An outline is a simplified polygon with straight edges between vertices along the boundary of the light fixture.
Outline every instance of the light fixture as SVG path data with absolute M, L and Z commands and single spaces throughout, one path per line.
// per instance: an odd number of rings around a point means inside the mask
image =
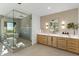
M 48 26 L 46 26 L 46 29 L 48 29 Z
M 62 24 L 65 24 L 65 21 L 62 21 Z
M 45 23 L 45 25 L 48 25 L 48 23 Z
M 49 11 L 51 8 L 52 7 L 48 7 Z
M 65 29 L 65 26 L 61 26 L 62 29 Z
M 19 17 L 23 17 L 21 14 Z
M 23 3 L 16 3 L 20 5 Z
M 46 28 L 47 29 L 48 29 L 48 25 L 50 25 L 46 22 L 45 24 Z
M 62 21 L 61 24 L 61 28 L 64 29 L 65 29 L 65 21 Z

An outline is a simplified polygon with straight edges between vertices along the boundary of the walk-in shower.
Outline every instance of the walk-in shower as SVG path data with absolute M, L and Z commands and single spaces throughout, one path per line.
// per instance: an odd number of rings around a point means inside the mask
M 32 22 L 32 14 L 28 14 L 20 11 L 18 10 L 12 9 L 14 10 L 12 10 L 4 16 L 1 18 L 1 24 L 0 22 L 1 27 L 0 25 L 1 29 L 1 43 L 7 48 L 13 52 L 14 52 L 20 49 L 27 47 L 31 45 L 31 31 L 32 27 L 31 22 L 32 24 L 31 20 Z

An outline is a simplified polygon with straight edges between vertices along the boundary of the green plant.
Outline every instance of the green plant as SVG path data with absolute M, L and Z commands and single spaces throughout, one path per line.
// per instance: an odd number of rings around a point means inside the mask
M 75 34 L 75 29 L 76 31 L 79 27 L 79 25 L 74 23 L 68 23 L 67 26 L 68 29 L 73 29 L 74 31 L 74 36 Z

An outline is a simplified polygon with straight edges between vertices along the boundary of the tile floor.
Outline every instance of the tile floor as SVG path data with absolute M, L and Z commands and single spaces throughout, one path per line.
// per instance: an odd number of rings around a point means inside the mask
M 39 44 L 34 44 L 36 45 L 31 46 L 20 51 L 13 53 L 9 53 L 5 55 L 7 56 L 78 56 L 78 55 L 65 51 L 54 48 L 43 45 Z
M 5 53 L 4 55 L 7 55 L 7 54 L 15 54 L 11 52 L 18 52 L 18 51 L 21 51 L 22 49 L 32 46 L 31 41 L 30 40 L 24 39 L 20 37 L 20 38 L 17 39 L 17 45 L 18 43 L 22 42 L 25 46 L 23 48 L 21 47 L 21 48 L 17 48 L 18 49 L 12 50 L 11 48 L 6 49 L 8 50 L 8 53 Z M 4 50 L 5 52 L 6 48 L 4 48 L 5 46 L 2 43 L 0 43 L 0 55 L 2 55 L 2 53 L 4 53 L 4 52 L 1 51 Z M 3 48 L 4 48 L 4 49 Z M 5 49 L 5 50 L 4 50 Z
M 28 40 L 24 38 L 20 37 L 19 39 L 18 37 L 17 43 L 22 42 L 24 43 L 26 47 L 28 47 L 32 45 L 31 42 L 32 44 L 31 40 Z

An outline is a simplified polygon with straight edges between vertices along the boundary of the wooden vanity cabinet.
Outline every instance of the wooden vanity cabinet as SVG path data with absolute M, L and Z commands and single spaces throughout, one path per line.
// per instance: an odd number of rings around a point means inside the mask
M 37 35 L 37 42 L 43 44 L 47 45 L 47 36 L 45 35 Z
M 58 48 L 66 50 L 66 42 L 67 44 L 66 38 L 60 37 L 58 37 Z
M 53 35 L 52 41 L 52 45 L 53 47 L 57 47 L 57 42 L 58 38 L 54 36 Z
M 67 38 L 67 50 L 72 52 L 79 53 L 79 40 L 77 39 Z
M 73 52 L 79 54 L 79 39 L 70 38 L 62 37 L 53 36 L 41 35 L 37 35 L 37 42 L 42 44 L 54 47 L 62 49 Z

